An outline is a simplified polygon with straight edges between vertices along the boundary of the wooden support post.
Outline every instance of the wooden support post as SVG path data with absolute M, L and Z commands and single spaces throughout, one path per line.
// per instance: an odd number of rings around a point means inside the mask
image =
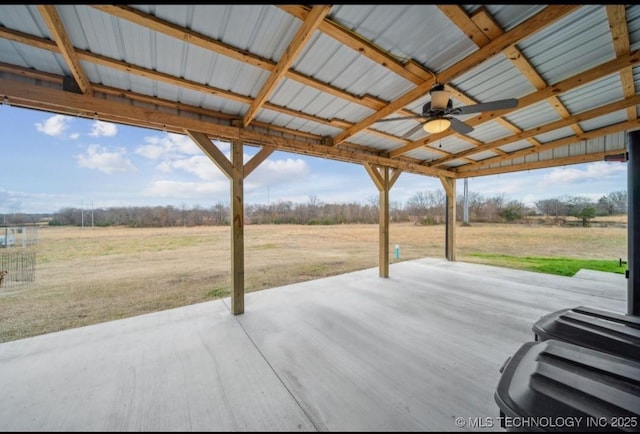
M 455 252 L 456 248 L 455 243 L 456 213 L 456 179 L 447 177 L 439 177 L 446 193 L 446 213 L 445 256 L 450 261 L 456 261 Z
M 184 131 L 221 170 L 230 180 L 230 187 L 231 205 L 230 209 L 231 231 L 231 311 L 235 315 L 244 313 L 244 194 L 243 185 L 246 177 L 275 151 L 272 147 L 265 146 L 244 165 L 243 158 L 243 142 L 239 140 L 233 140 L 231 144 L 231 162 L 204 133 L 188 130 Z
M 364 163 L 365 168 L 369 174 L 379 191 L 379 277 L 389 277 L 389 191 L 402 172 L 396 169 L 390 174 L 390 168 L 378 166 L 374 167 L 368 163 Z
M 243 142 L 235 140 L 231 144 L 231 164 L 232 162 L 231 195 L 231 256 L 232 260 L 231 287 L 231 309 L 233 314 L 236 315 L 244 313 L 244 195 L 243 186 L 244 176 L 243 153 Z
M 389 191 L 388 187 L 389 175 L 389 167 L 383 167 L 380 170 L 384 188 L 379 190 L 379 277 L 389 277 Z
M 626 273 L 627 281 L 627 314 L 631 316 L 636 316 L 640 315 L 640 232 L 637 220 L 640 216 L 640 131 L 635 130 L 627 133 L 628 164 L 627 171 L 628 210 L 627 227 L 628 234 L 627 245 L 627 269 Z

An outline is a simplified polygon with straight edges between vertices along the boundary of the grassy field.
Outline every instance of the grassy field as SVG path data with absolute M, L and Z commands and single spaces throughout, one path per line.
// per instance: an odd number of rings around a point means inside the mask
M 13 283 L 0 288 L 0 343 L 41 334 L 197 303 L 229 295 L 230 281 L 230 227 L 214 227 L 184 228 L 106 228 L 44 227 L 39 229 L 36 251 L 36 279 L 32 282 Z M 245 290 L 249 292 L 378 266 L 378 225 L 307 226 L 297 225 L 247 225 L 245 229 Z M 540 225 L 474 224 L 456 227 L 457 261 L 486 263 L 516 268 L 526 261 L 516 261 L 512 258 L 543 257 L 610 261 L 627 260 L 627 231 L 624 225 L 613 224 L 608 227 L 567 227 Z M 424 257 L 444 258 L 444 226 L 416 226 L 407 222 L 390 225 L 390 259 L 392 263 Z M 395 245 L 399 246 L 400 258 L 395 257 Z

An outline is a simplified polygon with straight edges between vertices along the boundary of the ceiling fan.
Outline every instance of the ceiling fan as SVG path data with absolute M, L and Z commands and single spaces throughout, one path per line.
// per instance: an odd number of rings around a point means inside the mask
M 462 134 L 469 134 L 474 128 L 453 116 L 460 115 L 513 108 L 518 105 L 518 99 L 506 99 L 457 107 L 453 108 L 450 96 L 450 92 L 446 91 L 443 84 L 436 83 L 430 90 L 431 101 L 424 104 L 421 115 L 416 115 L 383 119 L 376 122 L 392 121 L 412 119 L 424 119 L 424 121 L 405 134 L 404 137 L 410 136 L 421 128 L 431 134 L 443 132 L 450 127 L 455 131 Z

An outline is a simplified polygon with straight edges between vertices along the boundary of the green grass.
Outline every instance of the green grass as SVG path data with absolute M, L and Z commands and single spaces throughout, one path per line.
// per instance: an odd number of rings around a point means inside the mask
M 556 257 L 520 257 L 505 255 L 476 253 L 468 255 L 477 259 L 482 263 L 505 267 L 558 275 L 565 276 L 573 276 L 581 269 L 585 269 L 624 274 L 627 266 L 623 263 L 621 267 L 618 260 L 605 260 L 583 259 Z

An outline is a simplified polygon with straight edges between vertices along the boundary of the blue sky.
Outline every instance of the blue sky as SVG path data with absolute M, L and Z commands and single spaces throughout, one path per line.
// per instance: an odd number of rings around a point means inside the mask
M 114 206 L 148 206 L 165 205 L 208 208 L 218 203 L 229 204 L 229 180 L 187 136 L 9 106 L 0 104 L 0 213 L 51 213 L 66 207 L 103 208 Z M 308 203 L 312 197 L 320 203 L 368 203 L 379 194 L 362 165 L 339 162 L 277 151 L 245 179 L 245 204 L 263 204 L 285 201 Z M 531 206 L 536 200 L 572 196 L 584 196 L 595 201 L 606 194 L 627 189 L 627 165 L 619 162 L 598 162 L 517 173 L 470 178 L 468 182 L 469 191 L 487 198 L 503 194 L 507 200 L 517 200 Z M 415 193 L 443 189 L 440 181 L 435 178 L 403 173 L 390 192 L 390 200 L 403 207 Z M 258 148 L 245 146 L 245 158 L 252 156 Z M 463 194 L 463 180 L 458 180 L 458 194 Z M 228 155 L 229 145 L 222 143 L 219 148 Z

